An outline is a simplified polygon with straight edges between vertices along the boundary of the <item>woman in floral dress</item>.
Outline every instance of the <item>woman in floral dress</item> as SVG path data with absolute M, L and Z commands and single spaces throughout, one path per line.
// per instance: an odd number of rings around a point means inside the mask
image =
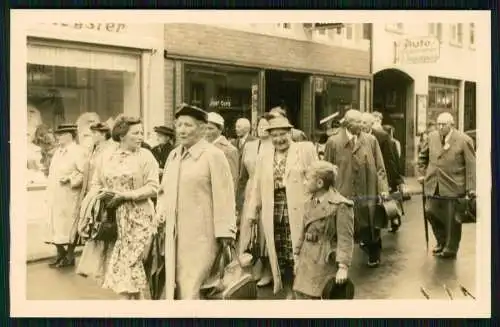
M 96 170 L 93 180 L 94 187 L 115 193 L 110 205 L 116 208 L 118 235 L 109 263 L 104 276 L 103 288 L 108 288 L 130 300 L 140 299 L 147 283 L 143 262 L 143 258 L 157 225 L 153 220 L 154 216 L 154 209 L 151 198 L 156 196 L 159 183 L 158 164 L 151 152 L 141 147 L 144 137 L 142 124 L 140 119 L 123 116 L 116 120 L 112 130 L 112 137 L 114 141 L 119 142 L 118 148 L 102 156 L 103 164 L 96 164 Z

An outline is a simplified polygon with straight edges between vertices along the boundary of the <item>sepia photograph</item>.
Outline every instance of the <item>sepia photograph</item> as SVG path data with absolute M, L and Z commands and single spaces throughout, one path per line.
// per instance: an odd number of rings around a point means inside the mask
M 11 315 L 53 316 L 62 309 L 60 316 L 140 316 L 266 316 L 329 315 L 339 317 L 398 316 L 414 317 L 442 310 L 440 315 L 486 317 L 490 309 L 491 84 L 489 12 L 376 12 L 294 11 L 261 13 L 193 11 L 147 13 L 74 10 L 64 14 L 57 10 L 12 10 L 11 101 L 12 189 L 11 210 Z

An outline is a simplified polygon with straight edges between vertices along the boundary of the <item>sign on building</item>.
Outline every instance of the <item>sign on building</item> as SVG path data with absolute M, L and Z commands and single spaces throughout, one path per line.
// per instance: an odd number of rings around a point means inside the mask
M 430 36 L 423 37 L 405 38 L 396 43 L 396 55 L 395 62 L 400 64 L 405 63 L 411 64 L 432 63 L 436 62 L 440 56 L 440 41 L 436 37 Z

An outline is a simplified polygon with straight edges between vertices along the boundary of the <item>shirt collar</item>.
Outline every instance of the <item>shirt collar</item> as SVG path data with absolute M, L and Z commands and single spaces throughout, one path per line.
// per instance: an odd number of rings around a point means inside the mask
M 212 143 L 213 144 L 214 144 L 222 140 L 223 136 L 224 135 L 221 135 L 215 139 Z
M 353 140 L 351 139 L 355 138 L 355 134 L 354 136 L 346 127 L 346 133 L 349 140 Z
M 323 202 L 326 197 L 327 197 L 328 193 L 329 192 L 325 192 L 325 193 L 318 197 L 313 195 L 312 197 L 313 201 L 314 204 L 317 205 Z

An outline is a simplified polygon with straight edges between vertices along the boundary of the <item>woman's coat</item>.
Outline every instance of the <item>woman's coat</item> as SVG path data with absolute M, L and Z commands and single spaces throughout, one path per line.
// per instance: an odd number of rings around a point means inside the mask
M 281 274 L 279 270 L 275 246 L 274 233 L 274 190 L 273 169 L 274 147 L 270 146 L 260 153 L 257 159 L 254 178 L 248 206 L 247 219 L 254 218 L 259 209 L 268 251 L 270 264 L 274 282 L 274 293 L 279 292 L 282 288 Z M 303 226 L 304 207 L 306 200 L 305 174 L 308 168 L 314 161 L 318 160 L 314 145 L 310 142 L 302 142 L 298 143 L 292 142 L 288 151 L 284 180 L 286 192 L 289 213 L 290 229 L 293 247 L 297 247 Z
M 167 300 L 174 299 L 200 299 L 200 288 L 209 273 L 219 249 L 216 239 L 222 237 L 235 239 L 235 196 L 230 167 L 223 152 L 205 140 L 201 140 L 183 153 L 183 146 L 178 146 L 170 154 L 165 165 L 162 183 L 162 191 L 158 199 L 158 212 L 161 221 L 165 220 L 166 241 L 165 245 L 166 277 L 165 296 Z
M 73 224 L 77 216 L 76 212 L 78 208 L 80 194 L 83 178 L 83 173 L 85 162 L 85 150 L 74 142 L 63 148 L 59 148 L 56 150 L 50 166 L 47 191 L 49 213 L 48 238 L 47 243 L 60 244 L 69 244 L 72 230 Z M 70 181 L 65 184 L 61 184 L 60 181 L 62 177 L 69 177 Z

